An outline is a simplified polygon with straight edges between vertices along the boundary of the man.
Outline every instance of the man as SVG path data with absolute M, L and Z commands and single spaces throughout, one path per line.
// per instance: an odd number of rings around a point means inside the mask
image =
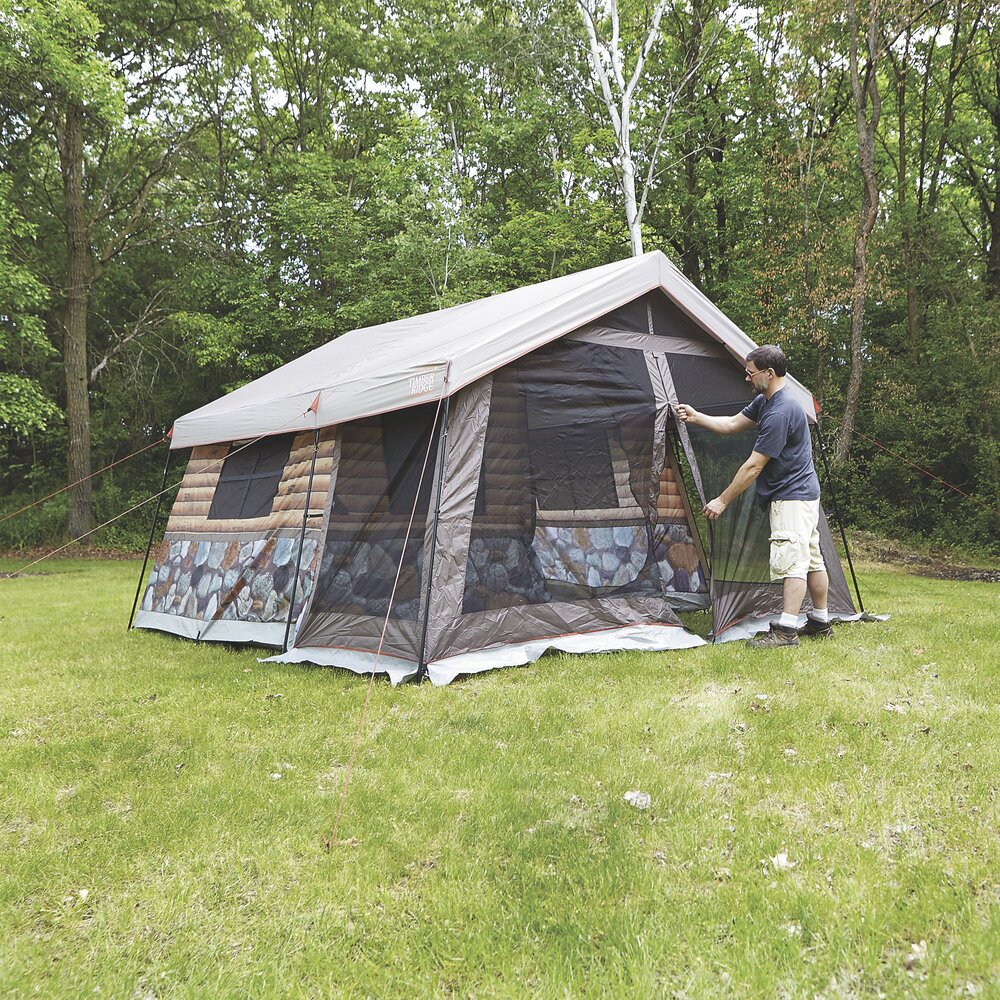
M 738 414 L 726 417 L 706 415 L 686 404 L 677 405 L 677 415 L 685 422 L 727 435 L 756 427 L 756 440 L 750 456 L 719 496 L 705 504 L 703 511 L 710 520 L 718 519 L 732 501 L 755 482 L 758 500 L 770 514 L 770 573 L 772 582 L 783 581 L 783 612 L 778 622 L 764 636 L 747 641 L 753 649 L 799 645 L 799 635 L 822 638 L 832 635 L 827 606 L 828 577 L 819 546 L 819 481 L 814 467 L 808 423 L 804 411 L 785 388 L 786 358 L 779 347 L 767 344 L 752 351 L 746 358 L 746 379 L 757 393 L 754 400 Z M 803 628 L 798 630 L 798 616 L 807 588 L 814 605 Z

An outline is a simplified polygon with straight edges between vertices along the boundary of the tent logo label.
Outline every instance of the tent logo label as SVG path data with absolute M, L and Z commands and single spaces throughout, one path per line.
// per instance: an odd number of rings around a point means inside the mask
M 424 394 L 433 390 L 435 381 L 434 373 L 424 373 L 426 374 L 417 375 L 410 377 L 409 382 L 410 395 L 415 396 Z

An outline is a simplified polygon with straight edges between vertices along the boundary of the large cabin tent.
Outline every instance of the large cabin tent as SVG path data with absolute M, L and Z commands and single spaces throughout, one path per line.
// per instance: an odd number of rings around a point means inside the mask
M 715 642 L 760 632 L 781 608 L 781 585 L 769 582 L 767 517 L 748 490 L 711 526 L 695 510 L 722 490 L 752 448 L 753 432 L 721 436 L 674 421 L 672 407 L 680 400 L 712 414 L 734 414 L 749 401 L 742 363 L 755 344 L 658 251 L 443 310 L 348 333 L 176 421 L 170 449 L 193 449 L 134 623 L 196 639 L 288 647 L 277 659 L 387 672 L 394 682 L 425 674 L 436 683 L 493 667 L 531 662 L 545 650 L 672 649 L 702 644 L 679 620 L 678 611 L 710 608 Z M 857 617 L 824 516 L 820 533 L 831 580 L 829 608 L 836 619 Z M 814 397 L 791 376 L 786 387 L 815 423 Z

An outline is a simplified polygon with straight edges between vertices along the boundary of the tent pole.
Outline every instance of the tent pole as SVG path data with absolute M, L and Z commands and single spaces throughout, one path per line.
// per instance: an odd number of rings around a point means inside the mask
M 305 505 L 300 533 L 298 551 L 293 578 L 288 615 L 286 622 L 281 652 L 287 652 L 291 625 L 293 616 L 303 549 L 308 520 L 310 516 L 311 496 L 313 488 L 315 469 L 317 459 L 320 431 L 318 426 L 314 431 L 313 451 L 308 482 Z
M 706 518 L 709 541 L 709 589 L 710 605 L 712 621 L 712 644 L 714 645 L 717 637 L 715 629 L 714 613 L 715 609 L 714 597 L 715 591 L 715 568 L 714 545 L 714 530 L 711 520 Z M 694 526 L 697 531 L 697 525 Z
M 127 627 L 127 631 L 132 629 L 135 616 L 148 562 L 151 549 L 154 538 L 170 463 L 171 453 L 170 443 L 169 441 L 158 495 L 146 550 Z
M 439 432 L 438 453 L 437 486 L 433 524 L 428 564 L 425 568 L 426 576 L 426 594 L 420 640 L 418 669 L 415 679 L 418 683 L 423 680 L 427 673 L 427 665 L 425 657 L 430 604 L 433 581 L 433 571 L 443 488 L 443 477 L 446 452 L 450 396 L 445 396 L 441 427 Z
M 861 596 L 845 531 L 836 498 L 828 455 L 817 416 L 816 433 L 818 441 L 826 475 L 826 481 L 829 488 L 832 509 L 838 525 L 858 602 L 859 610 L 862 615 L 866 614 Z

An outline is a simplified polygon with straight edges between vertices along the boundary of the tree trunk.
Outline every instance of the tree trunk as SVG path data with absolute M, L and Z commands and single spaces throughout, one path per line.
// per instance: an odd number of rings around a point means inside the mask
M 878 11 L 876 2 L 871 3 L 866 41 L 867 57 L 866 78 L 861 82 L 858 63 L 859 23 L 855 1 L 850 0 L 848 7 L 851 36 L 850 69 L 856 116 L 859 162 L 863 183 L 862 205 L 858 220 L 854 249 L 850 344 L 850 369 L 844 413 L 836 456 L 839 461 L 845 461 L 849 455 L 860 398 L 863 364 L 863 329 L 865 302 L 868 241 L 877 219 L 879 191 L 874 169 L 875 136 L 881 110 L 881 97 L 878 89 L 876 60 L 878 41 Z
M 695 207 L 697 196 L 697 182 L 694 153 L 687 153 L 684 158 L 684 185 L 685 199 L 682 211 L 683 237 L 682 268 L 684 274 L 693 283 L 701 289 L 701 275 L 700 258 L 697 243 L 697 220 L 695 216 Z
M 683 147 L 684 198 L 681 211 L 683 248 L 681 256 L 681 267 L 683 272 L 698 288 L 702 288 L 702 262 L 698 241 L 698 220 L 696 216 L 696 208 L 698 201 L 697 150 L 699 143 L 693 127 L 690 123 L 684 132 Z M 697 65 L 701 44 L 701 29 L 700 4 L 695 0 L 690 36 L 684 43 L 684 66 Z M 688 74 L 682 91 L 689 114 L 698 108 L 698 99 L 696 81 L 693 74 Z
M 985 273 L 985 298 L 990 299 L 1000 298 L 1000 167 L 998 167 L 997 178 L 994 186 L 993 201 L 987 222 L 990 234 L 990 241 L 987 253 Z
M 907 108 L 907 89 L 910 67 L 911 30 L 906 30 L 904 50 L 900 61 L 893 60 L 896 82 L 896 97 L 898 120 L 898 152 L 896 186 L 901 228 L 901 242 L 906 288 L 906 307 L 908 343 L 911 354 L 916 354 L 920 346 L 919 329 L 920 312 L 916 276 L 913 230 L 908 202 L 909 180 L 909 142 Z
M 622 179 L 626 218 L 629 231 L 632 253 L 634 257 L 641 256 L 644 252 L 641 223 L 638 208 L 635 179 L 634 162 L 632 157 L 628 133 L 623 131 L 621 139 L 621 157 Z M 627 118 L 622 125 L 627 128 Z
M 993 184 L 988 196 L 982 200 L 988 208 L 986 223 L 990 234 L 990 242 L 988 247 L 985 274 L 985 295 L 988 300 L 1000 297 L 1000 159 L 995 159 L 993 166 Z M 1000 147 L 1000 65 L 994 75 L 994 102 L 990 110 L 990 116 L 993 129 L 994 152 Z
M 728 208 L 726 198 L 720 187 L 715 199 L 716 231 L 715 254 L 716 280 L 715 295 L 724 302 L 729 278 L 728 231 Z M 721 134 L 712 145 L 709 155 L 718 170 L 718 175 L 721 176 L 723 163 L 727 146 L 727 137 Z M 706 260 L 706 271 L 711 264 Z
M 88 222 L 85 210 L 83 183 L 83 110 L 78 104 L 67 105 L 64 120 L 56 122 L 56 129 L 65 202 L 65 228 L 67 239 L 67 281 L 63 357 L 67 396 L 66 407 L 68 431 L 67 471 L 70 488 L 69 535 L 75 539 L 94 527 L 90 476 L 91 468 L 91 427 L 88 389 L 87 322 L 92 264 Z
M 633 257 L 644 253 L 641 224 L 645 203 L 659 146 L 654 147 L 642 200 L 638 196 L 635 172 L 635 163 L 631 146 L 631 118 L 634 94 L 641 79 L 646 58 L 659 37 L 659 26 L 668 0 L 659 0 L 652 14 L 648 33 L 636 58 L 631 77 L 627 83 L 624 74 L 624 52 L 621 45 L 617 0 L 609 0 L 608 11 L 612 24 L 612 35 L 610 41 L 602 42 L 597 34 L 598 2 L 591 6 L 588 0 L 576 0 L 588 34 L 592 80 L 600 87 L 600 94 L 617 139 L 617 152 L 622 171 L 621 180 L 627 224 Z

